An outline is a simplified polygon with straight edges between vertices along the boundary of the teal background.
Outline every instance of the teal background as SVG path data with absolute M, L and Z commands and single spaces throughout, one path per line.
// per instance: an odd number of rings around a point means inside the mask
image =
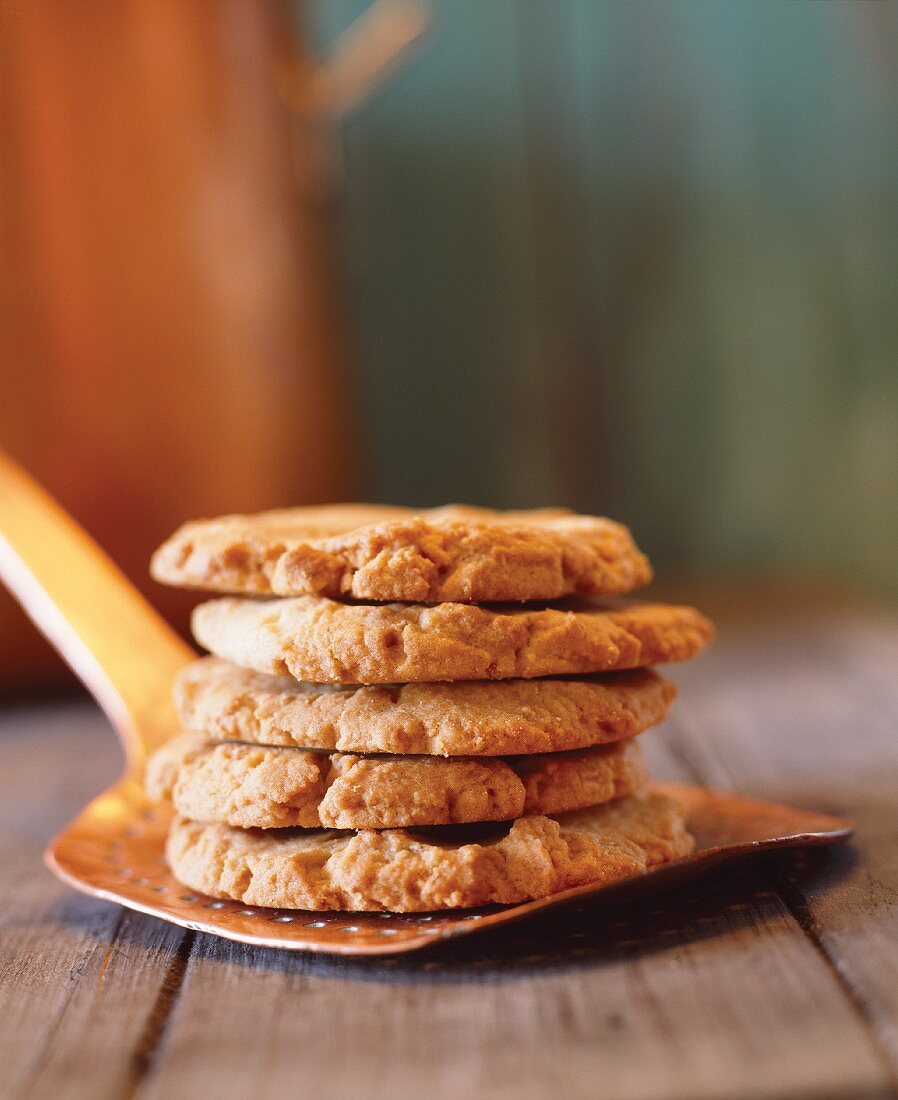
M 895 592 L 898 497 L 898 8 L 888 0 L 432 0 L 430 41 L 344 125 L 343 241 L 369 496 L 418 504 L 458 499 L 507 507 L 559 503 L 624 519 L 659 565 L 711 571 L 812 570 Z M 366 3 L 319 0 L 304 8 L 315 46 L 324 55 Z

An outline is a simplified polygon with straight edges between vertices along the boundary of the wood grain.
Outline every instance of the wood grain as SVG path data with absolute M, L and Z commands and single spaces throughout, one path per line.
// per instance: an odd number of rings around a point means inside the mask
M 776 885 L 870 1025 L 894 1076 L 898 1071 L 898 820 L 895 807 L 898 776 L 898 634 L 893 617 L 872 613 L 842 613 L 835 622 L 821 616 L 759 623 L 732 631 L 724 645 L 711 653 L 704 673 L 684 666 L 679 672 L 682 708 L 672 721 L 674 733 L 708 783 L 835 812 L 841 806 L 857 823 L 855 844 L 820 862 L 812 854 L 785 862 L 775 877 Z M 723 743 L 715 731 L 726 730 Z
M 685 897 L 656 901 L 649 913 L 625 913 L 610 922 L 585 915 L 450 954 L 440 952 L 422 966 L 401 961 L 378 967 L 298 959 L 259 971 L 245 951 L 210 940 L 201 942 L 191 958 L 157 1079 L 148 1083 L 147 1095 L 201 1094 L 209 1063 L 196 1052 L 205 1050 L 238 1096 L 258 1088 L 275 1093 L 287 1088 L 299 1068 L 305 1088 L 326 1096 L 350 1096 L 366 1082 L 376 1096 L 417 1097 L 427 1079 L 428 1095 L 514 1097 L 768 1096 L 772 1094 L 820 1096 L 835 1085 L 839 1095 L 884 1085 L 886 1079 L 868 1035 L 832 975 L 782 905 L 755 875 L 741 881 L 741 894 L 725 882 L 693 902 Z M 315 1052 L 301 1055 L 297 1045 L 310 1020 L 332 1022 L 315 1030 Z M 247 1012 L 262 1039 L 249 1050 L 241 1043 Z M 741 899 L 758 893 L 752 906 Z
M 673 718 L 647 742 L 655 772 L 674 778 L 699 779 L 856 817 L 860 827 L 855 848 L 746 866 L 671 894 L 604 913 L 574 912 L 411 956 L 356 961 L 259 951 L 174 929 L 65 892 L 37 864 L 44 838 L 115 772 L 117 748 L 103 721 L 88 705 L 8 710 L 0 721 L 1 940 L 0 964 L 0 1055 L 6 1092 L 14 1096 L 238 1097 L 293 1091 L 320 1097 L 606 1097 L 610 1098 L 895 1097 L 898 996 L 898 849 L 892 800 L 898 769 L 894 724 L 898 694 L 891 674 L 898 651 L 898 623 L 880 615 L 839 612 L 827 618 L 793 616 L 722 625 L 721 639 L 705 658 L 677 671 L 683 690 Z
M 5 712 L 0 727 L 0 748 L 4 762 L 0 774 L 0 920 L 0 1063 L 3 1067 L 2 1094 L 16 1097 L 53 1095 L 113 1097 L 124 1095 L 143 1070 L 143 1052 L 155 1043 L 155 1022 L 178 961 L 184 931 L 155 921 L 139 920 L 122 909 L 73 894 L 41 867 L 40 852 L 47 837 L 64 825 L 75 803 L 86 801 L 116 776 L 118 762 L 115 738 L 93 706 L 84 704 Z

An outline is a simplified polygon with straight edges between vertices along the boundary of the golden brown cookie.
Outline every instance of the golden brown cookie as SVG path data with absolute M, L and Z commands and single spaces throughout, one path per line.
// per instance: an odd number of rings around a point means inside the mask
M 605 518 L 579 515 L 558 508 L 510 513 L 457 505 L 425 511 L 385 506 L 351 504 L 320 507 L 302 507 L 186 523 L 154 554 L 151 570 L 156 580 L 179 586 L 246 594 L 315 595 L 373 600 L 424 602 L 482 602 L 512 600 L 554 599 L 569 595 L 622 595 L 649 582 L 652 570 L 625 527 Z
M 640 791 L 647 777 L 642 750 L 634 741 L 564 753 L 502 759 L 441 758 L 429 756 L 365 756 L 321 753 L 232 742 L 208 742 L 201 735 L 187 734 L 170 740 L 149 758 L 146 775 L 146 789 L 153 799 L 170 801 L 181 816 L 199 821 L 219 821 L 239 827 L 280 828 L 299 826 L 347 829 L 371 829 L 508 820 L 527 814 L 554 814 L 591 806 Z
M 176 817 L 166 847 L 167 860 L 175 876 L 188 887 L 213 897 L 234 899 L 245 904 L 289 909 L 409 912 L 523 902 L 589 883 L 608 883 L 644 872 L 648 867 L 687 856 L 695 843 L 686 830 L 684 808 L 668 797 L 654 792 L 555 817 L 526 816 L 508 826 L 447 826 L 421 832 L 399 829 L 353 832 L 326 831 L 280 832 L 244 830 L 217 823 L 203 824 Z M 472 840 L 466 835 L 474 828 L 479 839 Z
M 321 683 L 383 684 L 419 681 L 446 681 L 544 677 L 633 668 L 690 658 L 701 650 L 714 632 L 710 622 L 693 608 L 658 604 L 609 604 L 575 601 L 563 607 L 490 609 L 461 603 L 431 605 L 350 605 L 320 597 L 307 596 L 263 601 L 229 597 L 203 603 L 194 610 L 192 624 L 197 641 L 217 656 L 257 671 Z
M 364 753 L 496 756 L 570 750 L 626 739 L 663 720 L 677 692 L 673 683 L 648 670 L 612 673 L 586 679 L 544 679 L 497 682 L 482 681 L 346 687 L 307 683 L 248 670 L 211 656 L 189 664 L 175 678 L 174 697 L 183 727 L 214 739 Z

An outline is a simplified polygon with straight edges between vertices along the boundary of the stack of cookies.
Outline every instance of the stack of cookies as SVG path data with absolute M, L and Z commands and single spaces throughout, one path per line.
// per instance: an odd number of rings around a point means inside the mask
M 648 666 L 694 657 L 711 637 L 712 625 L 693 608 L 612 600 L 648 582 L 651 569 L 625 528 L 609 520 L 554 510 L 511 513 L 456 507 L 421 512 L 381 506 L 346 505 L 285 510 L 187 523 L 155 553 L 152 574 L 165 583 L 229 594 L 196 607 L 192 632 L 212 655 L 187 666 L 176 679 L 175 700 L 184 729 L 147 762 L 147 790 L 175 807 L 166 854 L 175 877 L 194 890 L 248 904 L 294 909 L 413 912 L 526 901 L 587 883 L 608 883 L 687 854 L 692 846 L 682 806 L 649 788 L 638 734 L 665 718 L 676 689 Z

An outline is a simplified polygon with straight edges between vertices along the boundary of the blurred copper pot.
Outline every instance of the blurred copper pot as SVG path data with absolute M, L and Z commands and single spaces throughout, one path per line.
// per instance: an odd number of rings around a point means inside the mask
M 0 204 L 5 282 L 0 308 L 0 443 L 46 484 L 166 613 L 183 624 L 189 599 L 145 582 L 149 552 L 173 526 L 188 516 L 353 496 L 352 405 L 344 366 L 333 232 L 334 196 L 321 174 L 323 125 L 296 126 L 280 89 L 288 51 L 291 96 L 315 104 L 321 75 L 279 4 L 254 0 L 184 3 L 179 0 L 31 0 L 4 6 L 0 17 L 0 138 L 4 152 Z M 27 686 L 61 674 L 54 659 L 6 596 L 0 592 L 0 686 Z M 322 186 L 296 186 L 293 154 L 302 180 L 306 164 Z

